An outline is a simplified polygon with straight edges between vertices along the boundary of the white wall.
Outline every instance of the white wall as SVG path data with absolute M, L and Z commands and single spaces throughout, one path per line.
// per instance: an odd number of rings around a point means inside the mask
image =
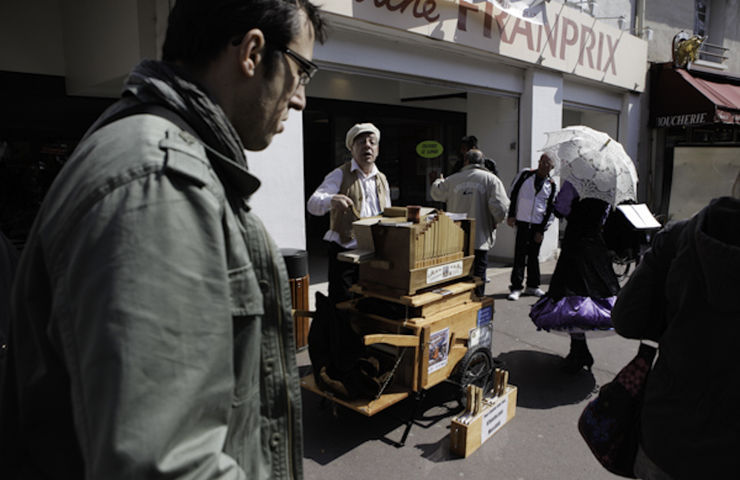
M 653 30 L 653 39 L 648 44 L 648 61 L 657 63 L 668 62 L 672 61 L 672 40 L 675 35 L 682 30 L 693 32 L 695 0 L 646 0 L 646 20 L 645 25 Z
M 291 110 L 289 118 L 282 133 L 274 137 L 273 141 L 268 148 L 260 152 L 247 152 L 250 171 L 262 181 L 261 186 L 248 202 L 263 222 L 279 248 L 289 248 L 306 249 L 305 232 L 303 172 L 303 153 L 302 114 Z
M 692 34 L 694 28 L 695 0 L 646 0 L 646 23 L 654 32 L 653 40 L 648 43 L 648 61 L 653 62 L 670 62 L 672 58 L 672 38 L 683 29 Z M 724 63 L 727 68 L 726 72 L 740 75 L 740 56 L 736 54 L 740 49 L 740 0 L 707 0 L 710 6 L 710 19 L 711 27 L 708 42 L 714 44 L 720 44 L 729 49 L 728 58 Z M 723 39 L 712 35 L 718 32 Z M 713 23 L 719 19 L 719 25 Z
M 66 62 L 67 92 L 72 95 L 116 96 L 120 93 L 123 82 L 130 71 L 141 59 L 141 47 L 137 0 L 61 0 L 61 16 L 64 33 L 64 50 Z
M 525 90 L 521 98 L 520 113 L 520 131 L 521 147 L 520 152 L 521 168 L 536 166 L 541 155 L 540 151 L 546 142 L 548 132 L 560 129 L 562 125 L 563 97 L 563 79 L 561 74 L 539 70 L 530 69 L 525 72 Z M 556 219 L 546 233 L 540 253 L 540 260 L 546 260 L 552 257 L 556 250 L 558 239 L 558 223 Z
M 63 76 L 65 71 L 63 39 L 58 0 L 1 0 L 0 5 L 0 70 L 26 73 Z
M 598 111 L 588 110 L 583 110 L 581 113 L 581 124 L 602 132 L 606 133 L 615 140 L 619 140 L 619 112 L 610 113 L 606 113 Z
M 517 166 L 519 127 L 519 103 L 517 98 L 495 96 L 473 93 L 469 93 L 467 100 L 467 133 L 475 135 L 479 140 L 479 146 L 486 156 L 490 157 L 496 161 L 499 172 L 499 176 L 507 189 L 507 194 L 510 185 L 518 170 Z M 504 223 L 497 226 L 495 247 L 488 253 L 492 257 L 512 260 L 514 251 L 514 231 Z
M 67 94 L 118 97 L 125 77 L 142 58 L 159 58 L 170 6 L 170 0 L 3 0 L 0 4 L 0 70 L 37 74 L 66 76 Z
M 620 114 L 620 129 L 619 140 L 626 152 L 634 162 L 639 178 L 647 178 L 646 159 L 643 161 L 639 156 L 639 146 L 641 127 L 643 124 L 641 103 L 642 96 L 629 93 L 623 94 L 623 103 L 622 110 Z
M 400 41 L 396 38 L 380 37 L 362 32 L 348 31 L 337 27 L 332 33 L 328 42 L 315 48 L 314 58 L 320 65 L 328 70 L 349 71 L 378 73 L 370 76 L 380 76 L 384 74 L 391 74 L 396 78 L 407 76 L 411 79 L 424 79 L 422 83 L 453 86 L 466 85 L 473 85 L 481 89 L 492 89 L 513 93 L 519 93 L 522 87 L 520 69 L 501 64 L 492 57 L 484 58 L 482 54 L 462 47 L 443 45 L 438 42 L 429 44 Z

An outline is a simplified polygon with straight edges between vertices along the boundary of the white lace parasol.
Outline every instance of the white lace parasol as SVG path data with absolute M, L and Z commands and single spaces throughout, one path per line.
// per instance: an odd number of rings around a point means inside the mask
M 580 197 L 601 199 L 615 206 L 626 200 L 636 201 L 636 190 L 638 179 L 634 164 L 620 143 L 612 139 L 608 134 L 583 126 L 572 126 L 556 131 L 547 133 L 548 137 L 546 145 L 542 150 L 555 162 L 556 173 L 558 171 L 562 181 L 567 180 L 573 185 Z

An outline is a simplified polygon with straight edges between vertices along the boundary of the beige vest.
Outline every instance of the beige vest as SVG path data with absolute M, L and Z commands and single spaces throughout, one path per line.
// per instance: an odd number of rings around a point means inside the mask
M 342 182 L 338 193 L 348 196 L 353 201 L 353 208 L 342 212 L 332 208 L 330 214 L 330 229 L 338 233 L 342 243 L 346 243 L 350 241 L 355 237 L 352 228 L 352 223 L 360 218 L 359 212 L 362 212 L 362 199 L 363 197 L 361 183 L 358 177 L 359 171 L 351 172 L 351 162 L 347 162 L 341 167 L 342 175 Z M 376 178 L 376 192 L 379 202 L 381 214 L 387 206 L 386 200 L 389 189 L 387 180 L 384 174 L 378 171 Z

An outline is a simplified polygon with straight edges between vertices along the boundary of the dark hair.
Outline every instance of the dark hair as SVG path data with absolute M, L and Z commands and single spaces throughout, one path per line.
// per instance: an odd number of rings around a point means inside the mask
M 167 32 L 162 50 L 162 60 L 167 61 L 180 61 L 196 67 L 203 67 L 216 57 L 230 42 L 254 28 L 259 28 L 264 34 L 267 46 L 265 57 L 265 64 L 268 74 L 272 70 L 276 54 L 288 45 L 301 28 L 298 12 L 303 10 L 313 28 L 315 37 L 322 44 L 326 36 L 326 25 L 316 6 L 308 0 L 178 0 L 169 15 Z
M 461 138 L 461 144 L 468 148 L 468 149 L 477 148 L 477 146 L 478 140 L 476 136 L 472 135 L 468 135 Z
M 496 163 L 493 159 L 489 158 L 485 158 L 484 160 L 484 164 L 485 168 L 492 172 L 493 174 L 498 176 L 497 164 Z
M 473 148 L 465 153 L 464 157 L 465 161 L 469 164 L 475 165 L 479 165 L 483 164 L 484 160 L 484 155 L 480 150 Z

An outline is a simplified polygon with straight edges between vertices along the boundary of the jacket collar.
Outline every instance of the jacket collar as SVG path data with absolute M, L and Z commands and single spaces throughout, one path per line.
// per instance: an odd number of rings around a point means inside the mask
M 369 178 L 373 177 L 377 175 L 379 171 L 375 163 L 373 163 L 370 174 L 366 174 L 360 167 L 353 157 L 351 161 L 350 172 L 357 171 L 359 175 L 363 178 Z

